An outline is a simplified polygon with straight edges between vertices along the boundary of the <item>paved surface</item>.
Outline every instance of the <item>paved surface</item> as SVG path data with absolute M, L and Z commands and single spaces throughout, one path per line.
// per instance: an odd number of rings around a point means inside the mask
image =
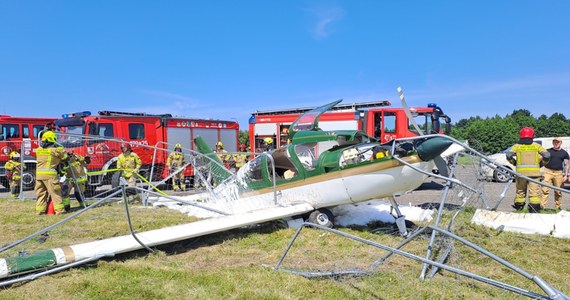
M 515 183 L 502 183 L 481 179 L 477 179 L 475 168 L 468 166 L 461 166 L 456 169 L 456 178 L 470 186 L 475 187 L 481 191 L 482 195 L 490 208 L 496 208 L 500 211 L 514 211 L 512 206 L 515 195 Z M 402 204 L 410 204 L 420 206 L 427 206 L 431 205 L 436 207 L 440 203 L 445 181 L 435 178 L 428 178 L 424 184 L 417 189 L 407 194 L 397 197 L 398 202 Z M 454 186 L 448 193 L 448 197 L 446 203 L 453 205 L 459 205 L 462 203 L 457 196 L 459 192 L 460 188 Z M 562 208 L 567 210 L 570 209 L 570 185 L 566 184 L 566 189 L 568 193 L 563 193 Z M 469 201 L 469 204 L 478 208 L 485 208 L 483 202 L 472 197 Z M 553 191 L 551 191 L 549 197 L 546 209 L 555 209 Z M 500 200 L 503 193 L 504 197 Z

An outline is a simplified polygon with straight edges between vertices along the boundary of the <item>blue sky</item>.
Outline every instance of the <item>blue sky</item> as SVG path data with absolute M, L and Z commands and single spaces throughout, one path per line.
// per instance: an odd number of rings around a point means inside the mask
M 400 106 L 396 89 L 403 86 L 409 106 L 422 106 L 435 101 L 455 121 L 472 116 L 503 116 L 519 108 L 528 109 L 535 116 L 560 112 L 570 118 L 570 1 L 379 1 L 121 1 L 117 0 L 85 1 L 18 1 L 0 0 L 0 114 L 28 116 L 59 116 L 66 112 L 112 110 L 171 114 L 189 117 L 239 120 L 244 130 L 251 112 L 258 110 L 317 106 L 339 98 L 349 103 L 389 99 L 395 106 Z

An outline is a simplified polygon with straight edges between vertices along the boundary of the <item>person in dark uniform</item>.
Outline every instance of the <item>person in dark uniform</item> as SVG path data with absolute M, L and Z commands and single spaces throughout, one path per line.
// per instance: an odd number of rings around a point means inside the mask
M 554 146 L 546 150 L 550 153 L 550 161 L 545 166 L 543 176 L 543 182 L 558 187 L 563 187 L 565 181 L 568 181 L 569 167 L 569 156 L 568 152 L 561 148 L 562 140 L 560 137 L 555 137 L 552 142 Z M 541 208 L 544 209 L 548 201 L 549 195 L 551 188 L 544 186 L 542 188 Z M 558 190 L 554 190 L 555 206 L 557 210 L 561 209 L 562 192 Z

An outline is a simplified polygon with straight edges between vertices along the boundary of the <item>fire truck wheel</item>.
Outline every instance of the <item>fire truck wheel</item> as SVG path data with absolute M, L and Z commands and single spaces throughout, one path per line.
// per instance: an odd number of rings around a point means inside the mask
M 9 188 L 9 184 L 7 178 L 5 177 L 0 177 L 0 185 L 1 185 L 5 188 Z
M 96 196 L 96 186 L 87 185 L 87 186 L 83 194 L 84 194 L 85 197 L 89 198 L 94 196 L 95 194 Z
M 319 209 L 314 211 L 310 214 L 308 218 L 308 222 L 324 226 L 330 228 L 334 227 L 334 217 L 331 211 L 325 208 L 321 208 Z
M 27 166 L 26 170 L 22 173 L 22 179 L 23 189 L 26 190 L 32 190 L 34 189 L 36 180 L 35 179 L 35 172 L 36 174 L 35 166 Z

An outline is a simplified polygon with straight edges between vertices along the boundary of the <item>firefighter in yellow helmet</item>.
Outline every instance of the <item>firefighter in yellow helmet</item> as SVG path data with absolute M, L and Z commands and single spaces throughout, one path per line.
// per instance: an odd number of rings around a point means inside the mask
M 223 142 L 219 141 L 216 144 L 216 150 L 218 158 L 221 160 L 225 167 L 229 169 L 230 168 L 230 164 L 233 160 L 233 156 L 229 154 L 228 153 L 224 148 L 224 146 Z
M 20 187 L 21 177 L 22 165 L 20 161 L 20 155 L 17 151 L 12 151 L 9 156 L 10 160 L 6 162 L 4 167 L 6 171 L 6 176 L 9 181 L 10 193 L 13 198 L 17 198 L 20 193 Z
M 273 142 L 274 142 L 273 138 L 269 137 L 265 137 L 263 141 L 264 141 L 264 146 L 263 150 L 265 151 L 269 151 L 274 150 L 274 146 Z
M 84 200 L 84 193 L 86 188 L 87 180 L 86 166 L 90 163 L 90 157 L 84 157 L 80 155 L 75 153 L 70 153 L 68 163 L 64 167 L 65 173 L 67 178 L 66 182 L 62 187 L 62 193 L 64 206 L 66 210 L 70 210 L 70 199 L 71 189 L 73 188 L 74 192 L 74 196 L 79 203 L 81 207 L 85 207 Z
M 169 154 L 167 161 L 166 166 L 170 173 L 170 174 L 174 174 L 172 178 L 173 184 L 173 190 L 176 191 L 180 190 L 184 191 L 186 190 L 186 186 L 184 182 L 184 170 L 183 168 L 186 163 L 184 155 L 182 152 L 182 145 L 178 142 L 174 147 L 174 151 Z
M 128 183 L 128 186 L 136 186 L 136 180 L 139 171 L 142 165 L 142 161 L 138 155 L 132 151 L 132 149 L 129 144 L 122 144 L 121 147 L 122 153 L 118 156 L 117 163 L 117 169 L 122 170 L 122 177 L 126 179 Z M 140 202 L 140 197 L 137 191 L 134 197 L 134 202 Z
M 44 131 L 41 140 L 41 144 L 36 150 L 36 179 L 35 192 L 37 197 L 35 211 L 37 215 L 45 214 L 47 209 L 48 201 L 50 197 L 56 214 L 61 214 L 65 213 L 64 205 L 62 199 L 60 177 L 57 167 L 60 163 L 67 160 L 68 156 L 63 147 L 56 146 L 56 134 L 52 131 Z
M 241 144 L 239 148 L 239 154 L 235 154 L 234 156 L 235 164 L 236 171 L 244 165 L 248 160 L 248 156 L 246 152 L 248 151 L 247 149 L 247 145 L 245 144 Z
M 534 135 L 534 130 L 528 126 L 521 129 L 519 142 L 512 147 L 506 154 L 507 159 L 516 166 L 516 172 L 538 181 L 541 176 L 540 167 L 548 162 L 550 158 L 550 153 L 539 144 L 533 141 Z M 541 201 L 539 184 L 522 177 L 516 177 L 516 194 L 513 207 L 517 210 L 521 210 L 524 208 L 528 191 L 529 202 L 528 207 L 529 212 L 534 213 L 540 212 L 541 208 Z

